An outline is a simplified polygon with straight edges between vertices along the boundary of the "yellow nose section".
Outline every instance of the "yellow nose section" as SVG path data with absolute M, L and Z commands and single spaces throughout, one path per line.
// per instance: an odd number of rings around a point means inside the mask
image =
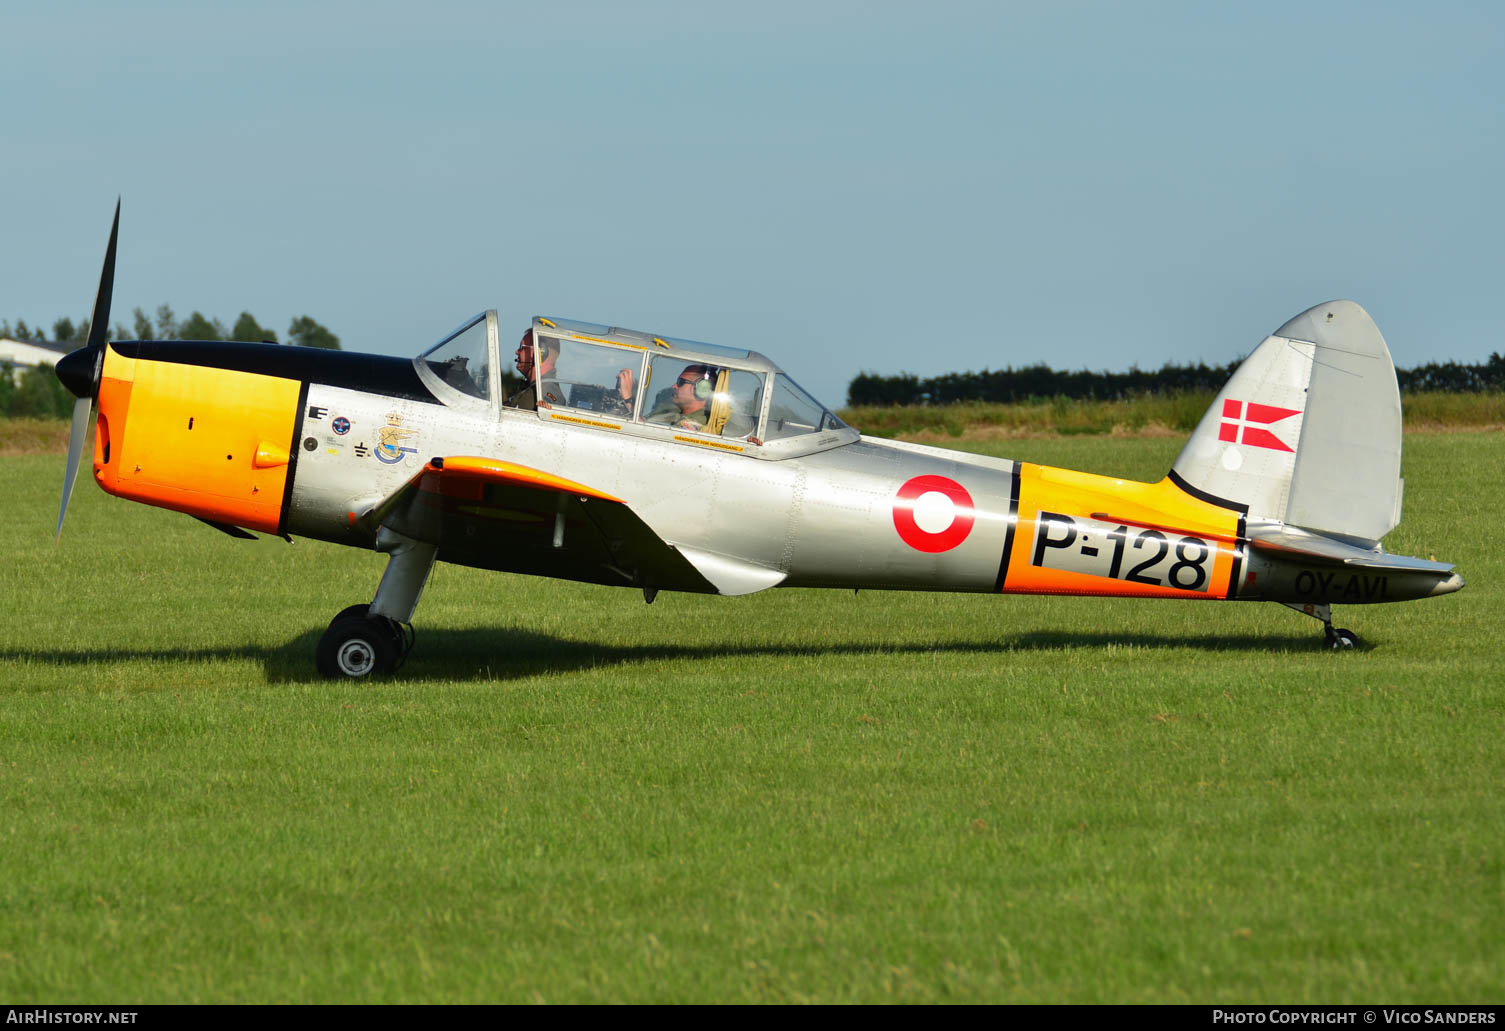
M 300 381 L 239 371 L 126 357 L 112 351 L 107 354 L 99 398 L 101 431 L 95 457 L 95 480 L 109 493 L 204 518 L 272 533 L 278 533 L 301 385 Z

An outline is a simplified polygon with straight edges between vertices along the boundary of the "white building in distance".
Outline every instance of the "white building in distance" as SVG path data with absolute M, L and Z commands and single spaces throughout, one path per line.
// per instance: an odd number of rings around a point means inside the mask
M 59 359 L 71 351 L 83 345 L 46 342 L 42 341 L 18 341 L 0 336 L 0 366 L 6 365 L 13 366 L 43 365 L 54 368 Z

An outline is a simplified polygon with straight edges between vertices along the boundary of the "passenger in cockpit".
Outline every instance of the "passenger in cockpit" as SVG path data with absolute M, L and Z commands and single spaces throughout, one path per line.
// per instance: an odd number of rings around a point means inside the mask
M 525 386 L 505 402 L 507 406 L 531 411 L 536 410 L 540 395 L 546 404 L 562 403 L 565 394 L 553 377 L 554 369 L 558 356 L 558 342 L 552 338 L 539 336 L 537 346 L 542 357 L 537 366 L 535 375 L 534 348 L 529 331 L 524 334 L 515 354 L 515 367 L 525 381 Z
M 695 430 L 705 430 L 709 419 L 710 407 L 714 387 L 711 377 L 712 370 L 708 365 L 693 364 L 686 367 L 676 380 L 670 396 L 670 404 L 657 409 L 644 418 L 647 422 L 672 425 L 682 429 Z

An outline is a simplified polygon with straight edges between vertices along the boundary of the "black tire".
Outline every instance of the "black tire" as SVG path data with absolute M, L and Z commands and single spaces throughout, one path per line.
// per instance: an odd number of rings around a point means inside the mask
M 1332 650 L 1345 650 L 1355 648 L 1358 643 L 1357 635 L 1350 630 L 1342 628 L 1334 628 L 1329 632 L 1327 643 Z
M 361 679 L 388 674 L 394 670 L 401 655 L 387 620 L 359 615 L 347 615 L 348 609 L 333 620 L 320 640 L 316 652 L 316 665 L 320 674 L 328 678 Z

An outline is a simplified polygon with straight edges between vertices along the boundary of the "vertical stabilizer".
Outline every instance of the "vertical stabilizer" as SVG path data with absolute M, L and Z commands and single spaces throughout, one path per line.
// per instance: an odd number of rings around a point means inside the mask
M 1293 318 L 1264 341 L 1238 369 L 1203 418 L 1173 467 L 1172 478 L 1184 487 L 1246 511 L 1251 520 L 1268 519 L 1365 542 L 1376 542 L 1398 523 L 1400 506 L 1401 407 L 1393 364 L 1382 336 L 1364 309 L 1355 302 L 1340 300 L 1318 305 Z

